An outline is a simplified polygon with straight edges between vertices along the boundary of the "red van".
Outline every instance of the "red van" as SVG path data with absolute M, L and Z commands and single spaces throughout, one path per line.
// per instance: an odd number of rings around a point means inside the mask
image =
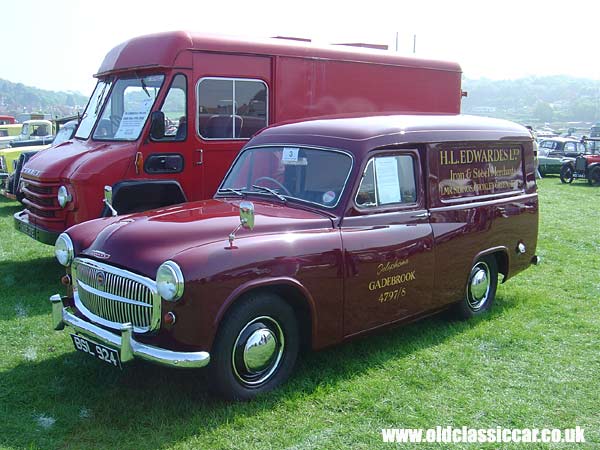
M 229 398 L 248 399 L 274 388 L 289 376 L 302 343 L 316 350 L 386 326 L 410 322 L 449 308 L 464 319 L 482 314 L 492 307 L 498 281 L 505 282 L 538 261 L 536 254 L 539 213 L 531 132 L 508 121 L 455 115 L 411 115 L 318 120 L 275 126 L 260 133 L 240 152 L 213 199 L 172 206 L 145 213 L 93 220 L 70 228 L 58 238 L 55 249 L 57 258 L 67 269 L 68 296 L 52 296 L 54 328 L 70 327 L 75 348 L 114 366 L 136 358 L 173 367 L 209 367 L 216 389 Z
M 114 208 L 120 214 L 211 197 L 228 167 L 241 148 L 256 132 L 270 124 L 341 113 L 431 112 L 459 113 L 461 98 L 461 71 L 458 64 L 402 57 L 382 51 L 336 47 L 319 47 L 300 42 L 275 39 L 254 41 L 179 32 L 172 32 L 134 38 L 109 51 L 96 75 L 98 81 L 73 139 L 33 157 L 22 171 L 25 210 L 15 214 L 15 228 L 42 242 L 53 245 L 59 233 L 74 224 L 111 214 L 103 202 L 103 190 L 106 185 L 112 187 Z

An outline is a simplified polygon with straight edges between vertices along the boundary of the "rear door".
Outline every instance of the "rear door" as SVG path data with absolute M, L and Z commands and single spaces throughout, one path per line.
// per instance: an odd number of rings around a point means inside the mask
M 269 124 L 270 113 L 271 57 L 234 54 L 222 54 L 198 52 L 194 54 L 195 127 L 192 139 L 195 147 L 194 151 L 193 172 L 195 180 L 195 194 L 197 198 L 208 198 L 212 196 L 237 153 L 256 132 Z
M 426 206 L 419 154 L 417 150 L 399 150 L 376 154 L 368 162 L 364 169 L 362 181 L 354 198 L 355 208 L 351 215 L 342 220 L 342 234 L 346 272 L 345 277 L 344 333 L 347 336 L 409 317 L 430 308 L 433 277 L 433 235 Z

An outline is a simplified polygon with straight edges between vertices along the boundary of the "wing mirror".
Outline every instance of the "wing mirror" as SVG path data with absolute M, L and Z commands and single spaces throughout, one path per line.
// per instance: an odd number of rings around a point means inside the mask
M 255 215 L 254 204 L 249 201 L 241 201 L 239 205 L 240 224 L 230 233 L 229 238 L 229 245 L 228 249 L 232 249 L 237 248 L 232 245 L 236 237 L 235 234 L 240 228 L 251 230 L 254 228 L 255 219 Z
M 110 186 L 105 186 L 104 189 L 104 202 L 111 212 L 112 216 L 116 216 L 119 214 L 118 213 L 112 205 L 112 187 Z
M 239 203 L 240 215 L 240 226 L 251 231 L 254 227 L 254 218 L 255 220 L 254 211 L 254 204 L 249 201 L 243 201 Z
M 165 134 L 165 117 L 163 111 L 156 111 L 152 112 L 151 116 L 150 135 L 153 140 L 159 140 L 164 138 Z

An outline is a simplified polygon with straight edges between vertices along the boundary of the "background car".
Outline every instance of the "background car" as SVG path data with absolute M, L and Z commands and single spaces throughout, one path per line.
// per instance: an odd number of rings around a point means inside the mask
M 539 171 L 542 176 L 550 174 L 560 174 L 562 166 L 568 161 L 573 161 L 579 155 L 585 153 L 585 145 L 579 141 L 572 138 L 565 138 L 557 137 L 555 138 L 545 139 L 540 142 L 538 151 Z

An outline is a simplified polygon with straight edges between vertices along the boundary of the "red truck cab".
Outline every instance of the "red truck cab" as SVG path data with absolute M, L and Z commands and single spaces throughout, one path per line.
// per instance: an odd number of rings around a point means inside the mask
M 111 214 L 102 201 L 104 186 L 112 187 L 114 209 L 121 214 L 211 197 L 225 172 L 243 145 L 259 130 L 271 124 L 333 114 L 410 112 L 425 113 L 459 113 L 461 97 L 461 71 L 458 64 L 402 57 L 383 51 L 318 46 L 278 39 L 246 40 L 182 32 L 171 32 L 134 38 L 109 51 L 96 75 L 98 81 L 73 139 L 32 158 L 22 171 L 25 210 L 14 215 L 15 227 L 38 241 L 53 245 L 58 234 L 72 225 Z
M 325 119 L 272 127 L 256 135 L 238 155 L 213 199 L 171 206 L 144 213 L 93 220 L 70 228 L 58 238 L 55 250 L 59 262 L 67 267 L 68 296 L 52 296 L 54 328 L 72 327 L 75 347 L 115 366 L 136 358 L 173 367 L 209 367 L 218 390 L 227 397 L 246 400 L 275 387 L 289 377 L 302 341 L 317 350 L 388 325 L 410 322 L 452 307 L 464 319 L 481 314 L 491 308 L 500 276 L 502 283 L 537 262 L 538 200 L 536 189 L 532 137 L 527 129 L 507 121 L 455 115 L 410 115 Z

